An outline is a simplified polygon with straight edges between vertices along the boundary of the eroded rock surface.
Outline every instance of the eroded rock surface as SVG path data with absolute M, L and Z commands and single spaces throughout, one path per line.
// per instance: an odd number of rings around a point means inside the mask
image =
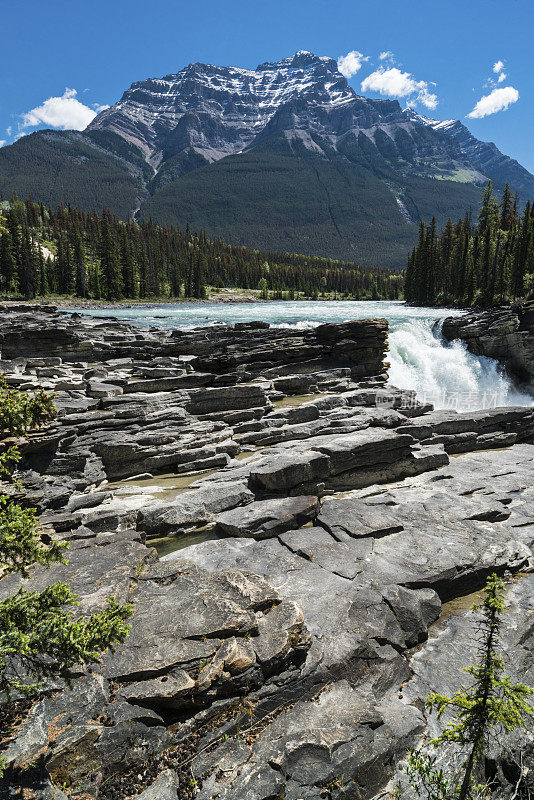
M 436 411 L 385 382 L 386 322 L 370 320 L 295 332 L 252 324 L 169 332 L 137 329 L 110 319 L 98 320 L 46 311 L 20 314 L 8 309 L 0 322 L 3 369 L 10 385 L 30 391 L 38 386 L 55 391 L 60 412 L 56 421 L 21 444 L 22 501 L 37 505 L 48 534 L 71 541 L 66 565 L 32 569 L 30 580 L 9 576 L 0 580 L 0 600 L 21 588 L 41 589 L 57 580 L 68 580 L 80 598 L 80 614 L 98 610 L 109 596 L 134 605 L 130 637 L 115 652 L 76 676 L 71 689 L 51 684 L 3 744 L 11 797 L 22 797 L 22 787 L 43 797 L 124 798 L 239 800 L 372 798 L 394 778 L 397 764 L 426 728 L 421 702 L 429 688 L 449 691 L 458 677 L 453 647 L 445 656 L 434 638 L 469 644 L 472 619 L 458 614 L 440 620 L 442 605 L 480 588 L 489 573 L 526 573 L 532 568 L 534 532 L 534 412 L 527 408 L 504 408 L 464 414 Z M 517 582 L 510 647 L 517 648 L 516 674 L 529 678 L 531 581 Z M 178 548 L 160 560 L 150 541 Z M 494 761 L 505 774 L 505 757 L 498 752 Z

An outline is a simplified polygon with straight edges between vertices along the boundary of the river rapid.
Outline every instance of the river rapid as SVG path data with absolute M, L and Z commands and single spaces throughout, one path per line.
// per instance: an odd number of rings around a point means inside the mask
M 390 325 L 389 342 L 390 383 L 400 388 L 415 389 L 420 400 L 433 403 L 436 408 L 447 408 L 464 411 L 501 406 L 533 406 L 533 398 L 517 389 L 495 360 L 470 354 L 463 342 L 446 343 L 440 332 L 440 320 L 447 316 L 460 316 L 463 312 L 456 309 L 415 308 L 407 306 L 402 302 L 378 301 L 272 301 L 267 303 L 194 303 L 139 305 L 126 308 L 106 309 L 75 309 L 87 314 L 105 317 L 113 316 L 121 320 L 144 327 L 151 326 L 172 329 L 185 329 L 211 325 L 263 320 L 274 326 L 303 329 L 329 322 L 339 322 L 372 317 L 386 317 Z

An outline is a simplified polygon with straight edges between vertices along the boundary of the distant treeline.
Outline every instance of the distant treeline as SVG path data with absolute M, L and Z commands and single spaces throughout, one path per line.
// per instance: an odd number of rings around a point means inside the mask
M 534 293 L 534 209 L 529 202 L 522 212 L 518 209 L 518 202 L 507 183 L 499 203 L 496 198 L 490 181 L 485 187 L 476 224 L 469 214 L 455 223 L 450 218 L 441 233 L 437 233 L 435 220 L 428 226 L 420 224 L 419 241 L 409 258 L 405 274 L 405 298 L 407 302 L 423 305 L 491 306 L 504 304 L 520 298 L 529 297 Z
M 369 268 L 334 260 L 293 254 L 279 254 L 230 245 L 220 240 L 210 241 L 206 235 L 158 225 L 151 221 L 141 223 L 120 221 L 108 211 L 85 213 L 69 206 L 53 210 L 28 199 L 24 203 L 13 197 L 8 207 L 0 216 L 0 292 L 30 298 L 55 294 L 107 300 L 193 297 L 204 298 L 207 286 L 225 288 L 260 289 L 264 298 L 291 299 L 299 292 L 310 298 L 333 293 L 358 299 L 395 299 L 403 297 L 403 277 L 398 273 L 389 269 Z

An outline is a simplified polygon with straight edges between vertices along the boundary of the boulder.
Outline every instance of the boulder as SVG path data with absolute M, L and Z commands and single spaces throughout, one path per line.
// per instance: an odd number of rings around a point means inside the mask
M 179 783 L 179 779 L 175 771 L 169 769 L 162 772 L 152 784 L 140 794 L 136 796 L 136 800 L 177 800 L 178 796 Z

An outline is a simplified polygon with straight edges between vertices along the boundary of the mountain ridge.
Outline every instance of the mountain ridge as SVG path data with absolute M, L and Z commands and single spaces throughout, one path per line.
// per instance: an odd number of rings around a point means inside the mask
M 498 188 L 508 181 L 524 200 L 534 197 L 534 176 L 490 144 L 478 141 L 459 121 L 440 122 L 403 109 L 396 100 L 367 98 L 357 94 L 331 58 L 300 51 L 278 62 L 263 62 L 255 70 L 194 63 L 164 77 L 133 82 L 116 104 L 101 112 L 81 134 L 39 131 L 0 151 L 0 193 L 7 197 L 14 189 L 49 203 L 70 202 L 88 210 L 108 205 L 115 214 L 198 228 L 237 244 L 320 255 L 388 266 L 402 266 L 416 238 L 418 222 L 436 216 L 439 225 L 449 216 L 456 218 L 479 201 L 480 186 L 491 178 Z

